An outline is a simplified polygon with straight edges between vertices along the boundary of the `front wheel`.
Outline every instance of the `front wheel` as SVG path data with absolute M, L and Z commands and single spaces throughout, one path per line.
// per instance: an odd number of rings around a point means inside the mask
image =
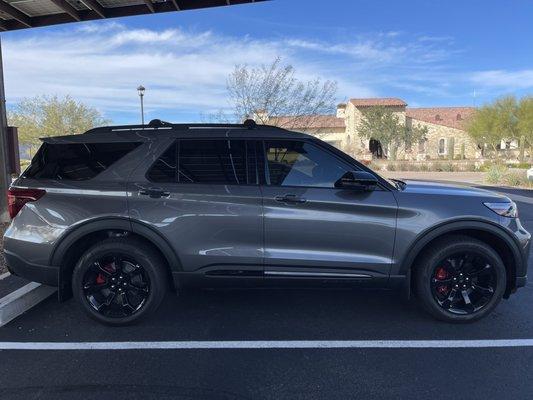
M 151 247 L 142 242 L 125 237 L 123 238 L 110 238 L 96 244 L 87 250 L 78 262 L 73 272 L 72 285 L 74 296 L 89 316 L 103 323 L 111 325 L 124 325 L 133 323 L 154 311 L 162 301 L 167 287 L 162 259 Z
M 506 285 L 506 272 L 505 267 L 501 259 L 494 249 L 479 240 L 465 236 L 451 236 L 433 243 L 432 248 L 425 252 L 417 264 L 415 273 L 417 294 L 424 308 L 438 319 L 449 322 L 468 322 L 480 319 L 493 311 L 500 301 L 505 291 Z

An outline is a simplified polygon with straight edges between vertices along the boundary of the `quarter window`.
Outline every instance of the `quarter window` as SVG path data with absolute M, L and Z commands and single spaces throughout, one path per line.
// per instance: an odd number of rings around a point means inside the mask
M 267 141 L 265 144 L 269 175 L 271 185 L 280 186 L 291 186 L 320 187 L 333 188 L 336 181 L 342 177 L 350 168 L 341 161 L 331 154 L 310 143 L 299 141 Z
M 139 146 L 142 143 L 134 142 L 108 142 L 106 143 L 44 143 L 34 157 L 30 166 L 23 174 L 24 178 L 80 181 L 92 179 Z

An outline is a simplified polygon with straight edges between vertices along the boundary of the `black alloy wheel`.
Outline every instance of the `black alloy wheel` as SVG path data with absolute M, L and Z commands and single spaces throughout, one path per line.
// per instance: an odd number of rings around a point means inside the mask
M 147 274 L 142 265 L 138 263 L 128 255 L 118 253 L 104 256 L 93 262 L 84 275 L 83 280 L 83 290 L 86 300 L 93 309 L 106 317 L 117 318 L 129 317 L 141 309 L 150 295 L 150 281 Z
M 168 276 L 168 267 L 164 259 L 158 251 L 150 244 L 140 240 L 127 237 L 111 237 L 95 244 L 87 250 L 79 260 L 73 271 L 72 280 L 73 295 L 88 315 L 102 323 L 115 326 L 126 325 L 136 322 L 155 311 L 161 303 L 169 287 Z
M 487 305 L 491 300 L 494 295 L 497 284 L 497 275 L 489 259 L 479 254 L 471 252 L 464 252 L 451 255 L 440 261 L 434 269 L 431 279 L 431 288 L 434 298 L 439 306 L 451 313 L 458 314 L 472 314 L 478 311 Z
M 448 322 L 460 323 L 471 322 L 489 315 L 501 301 L 507 287 L 507 274 L 506 267 L 497 251 L 490 245 L 475 238 L 463 235 L 449 235 L 431 243 L 425 251 L 419 256 L 415 265 L 413 284 L 420 304 L 437 319 Z

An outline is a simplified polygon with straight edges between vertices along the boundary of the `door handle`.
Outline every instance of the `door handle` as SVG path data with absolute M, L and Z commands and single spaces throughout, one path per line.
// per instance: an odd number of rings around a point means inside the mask
M 148 189 L 143 189 L 139 191 L 139 195 L 145 195 L 150 197 L 151 198 L 158 198 L 171 196 L 169 191 L 165 191 L 162 189 L 154 188 L 150 188 Z
M 280 196 L 276 196 L 275 199 L 276 201 L 284 203 L 300 204 L 306 202 L 306 199 L 301 197 L 294 194 L 285 194 L 287 195 Z

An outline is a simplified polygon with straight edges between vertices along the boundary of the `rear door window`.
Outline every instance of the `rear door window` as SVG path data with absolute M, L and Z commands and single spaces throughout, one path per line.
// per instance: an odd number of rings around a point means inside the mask
M 222 184 L 255 184 L 258 179 L 256 142 L 241 140 L 224 140 L 180 140 L 171 145 L 153 165 L 148 172 L 147 177 L 151 182 Z
M 30 166 L 23 175 L 24 178 L 37 179 L 68 180 L 78 181 L 87 180 L 93 178 L 140 145 L 142 143 L 136 142 L 114 142 L 110 143 L 44 143 L 34 157 Z

